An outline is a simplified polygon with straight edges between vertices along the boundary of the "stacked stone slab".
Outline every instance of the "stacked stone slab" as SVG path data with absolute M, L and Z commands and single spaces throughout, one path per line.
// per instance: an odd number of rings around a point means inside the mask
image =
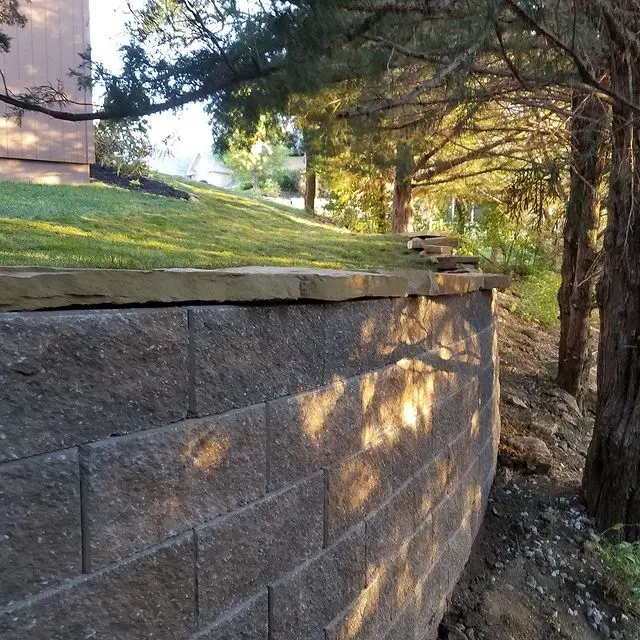
M 445 233 L 431 232 L 416 232 L 402 235 L 409 238 L 406 245 L 408 250 L 420 251 L 420 255 L 425 257 L 439 272 L 477 272 L 477 267 L 480 261 L 479 256 L 452 255 L 454 248 L 458 247 L 459 243 L 458 239 Z
M 449 595 L 464 566 L 484 512 L 494 472 L 499 428 L 494 294 L 489 290 L 462 295 L 368 299 L 337 303 L 286 303 L 0 313 L 0 636 L 3 640 L 68 639 L 300 639 L 433 639 Z

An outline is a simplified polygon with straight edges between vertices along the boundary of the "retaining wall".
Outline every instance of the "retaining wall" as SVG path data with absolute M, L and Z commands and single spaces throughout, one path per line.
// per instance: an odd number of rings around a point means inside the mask
M 446 601 L 466 561 L 485 509 L 494 472 L 499 428 L 494 293 L 490 290 L 450 296 L 400 296 L 338 302 L 283 302 L 276 304 L 170 306 L 159 308 L 91 309 L 0 313 L 0 636 L 3 640 L 99 638 L 321 640 L 435 638 Z

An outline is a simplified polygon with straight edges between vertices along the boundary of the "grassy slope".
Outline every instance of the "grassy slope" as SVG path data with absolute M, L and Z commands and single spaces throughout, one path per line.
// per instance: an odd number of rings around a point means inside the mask
M 332 268 L 343 267 L 358 268 L 404 266 L 425 266 L 421 259 L 404 251 L 401 239 L 386 236 L 363 236 L 349 233 L 321 223 L 294 210 L 196 184 L 178 183 L 179 187 L 186 188 L 198 197 L 198 202 L 186 202 L 123 190 L 98 184 L 84 187 L 24 185 L 0 183 L 0 265 L 71 266 L 121 268 L 182 267 L 220 267 L 246 265 L 303 265 Z

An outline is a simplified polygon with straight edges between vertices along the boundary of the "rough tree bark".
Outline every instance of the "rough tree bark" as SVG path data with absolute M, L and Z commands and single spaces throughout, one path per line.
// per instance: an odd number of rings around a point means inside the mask
M 562 281 L 558 296 L 560 312 L 560 336 L 557 384 L 575 397 L 581 405 L 587 385 L 592 358 L 590 347 L 590 323 L 593 288 L 593 271 L 596 254 L 596 242 L 598 222 L 597 192 L 602 173 L 602 150 L 604 138 L 604 124 L 606 120 L 606 107 L 594 93 L 576 92 L 572 98 L 571 144 L 572 150 L 570 196 L 565 216 L 562 274 Z
M 409 146 L 403 142 L 397 145 L 396 154 L 396 166 L 393 199 L 392 214 L 392 233 L 404 233 L 413 231 L 412 183 L 414 171 L 414 166 L 412 154 Z
M 605 253 L 602 279 L 598 288 L 601 320 L 598 366 L 598 395 L 593 439 L 589 448 L 583 479 L 583 488 L 588 508 L 601 531 L 617 523 L 640 524 L 640 331 L 640 114 L 619 101 L 614 104 L 612 123 L 612 150 L 608 220 L 604 242 Z M 613 36 L 610 66 L 611 81 L 615 89 L 631 103 L 640 104 L 640 60 Z M 629 539 L 640 539 L 640 525 L 624 528 L 624 536 Z M 622 9 L 624 0 L 613 5 Z
M 305 212 L 313 213 L 315 209 L 315 202 L 317 187 L 317 174 L 311 169 L 307 169 L 305 176 L 305 187 L 304 202 Z

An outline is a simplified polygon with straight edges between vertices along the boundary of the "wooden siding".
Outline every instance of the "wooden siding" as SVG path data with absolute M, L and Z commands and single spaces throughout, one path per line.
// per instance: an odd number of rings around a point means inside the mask
M 28 21 L 24 28 L 4 28 L 12 38 L 10 53 L 0 55 L 0 63 L 10 90 L 21 93 L 27 87 L 63 84 L 64 92 L 75 102 L 86 104 L 91 100 L 90 92 L 78 88 L 76 79 L 69 76 L 69 69 L 78 67 L 81 62 L 79 55 L 89 48 L 89 13 L 88 0 L 33 0 L 21 4 Z M 92 122 L 74 123 L 61 121 L 39 114 L 25 113 L 20 123 L 6 108 L 0 107 L 0 158 L 46 162 L 86 164 L 93 162 L 93 126 Z M 66 110 L 86 108 L 68 104 Z

